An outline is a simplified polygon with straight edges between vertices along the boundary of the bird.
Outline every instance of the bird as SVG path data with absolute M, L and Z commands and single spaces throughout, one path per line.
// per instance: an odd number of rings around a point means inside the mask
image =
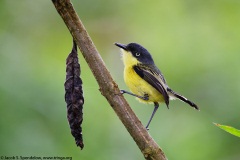
M 147 131 L 151 122 L 156 112 L 159 107 L 159 103 L 165 103 L 168 109 L 169 107 L 169 100 L 178 99 L 186 103 L 195 109 L 199 111 L 199 107 L 194 103 L 183 96 L 170 89 L 162 73 L 155 64 L 153 59 L 150 53 L 144 47 L 137 43 L 122 44 L 120 43 L 113 43 L 120 48 L 122 54 L 122 58 L 124 66 L 124 80 L 130 91 L 121 90 L 121 94 L 128 94 L 136 97 L 140 102 L 154 104 L 154 109 L 148 122 L 146 126 Z

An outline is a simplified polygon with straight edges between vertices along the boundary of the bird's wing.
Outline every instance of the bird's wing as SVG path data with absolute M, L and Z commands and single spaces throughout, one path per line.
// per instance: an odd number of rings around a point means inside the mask
M 164 99 L 165 102 L 168 107 L 169 104 L 169 96 L 164 85 L 166 85 L 166 82 L 163 76 L 159 70 L 154 66 L 139 65 L 135 65 L 133 68 L 138 75 L 151 85 L 158 91 L 163 95 Z

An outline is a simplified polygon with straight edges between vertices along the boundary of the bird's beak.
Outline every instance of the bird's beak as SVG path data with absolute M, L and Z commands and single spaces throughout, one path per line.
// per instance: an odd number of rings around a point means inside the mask
M 117 43 L 115 43 L 115 45 L 127 51 L 127 46 L 123 44 Z

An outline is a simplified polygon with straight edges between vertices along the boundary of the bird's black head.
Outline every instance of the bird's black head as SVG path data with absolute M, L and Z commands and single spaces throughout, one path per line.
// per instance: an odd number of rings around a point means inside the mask
M 126 51 L 130 52 L 132 55 L 134 57 L 140 62 L 144 64 L 154 64 L 154 62 L 151 55 L 145 48 L 140 45 L 136 43 L 130 43 L 126 45 L 118 43 L 115 43 L 115 45 L 125 50 Z

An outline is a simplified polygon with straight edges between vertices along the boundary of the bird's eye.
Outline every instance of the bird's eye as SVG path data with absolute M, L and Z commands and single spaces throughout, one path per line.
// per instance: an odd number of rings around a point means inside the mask
M 136 54 L 136 56 L 140 56 L 140 53 L 136 52 L 135 56 Z

